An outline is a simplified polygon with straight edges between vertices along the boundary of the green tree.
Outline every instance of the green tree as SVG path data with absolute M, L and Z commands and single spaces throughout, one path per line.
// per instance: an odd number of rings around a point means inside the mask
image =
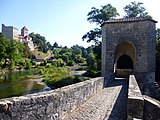
M 64 61 L 60 58 L 58 58 L 56 62 L 57 62 L 57 67 L 63 67 L 65 65 Z
M 69 61 L 69 58 L 67 54 L 66 53 L 61 56 L 62 60 L 66 62 L 68 59 Z
M 8 49 L 7 47 L 8 59 L 11 61 L 16 61 L 22 57 L 23 57 L 24 53 L 24 49 L 25 47 L 21 42 L 17 42 L 14 40 L 10 40 L 10 43 Z
M 59 55 L 60 49 L 55 49 L 53 52 L 55 58 L 59 58 L 60 54 Z
M 7 49 L 9 45 L 9 39 L 7 39 L 1 32 L 0 35 L 0 58 L 1 66 L 3 61 L 5 62 L 5 61 L 8 57 Z
M 146 12 L 146 10 L 144 6 L 143 7 L 143 3 L 139 2 L 136 3 L 135 1 L 133 2 L 131 2 L 131 3 L 127 5 L 123 8 L 126 14 L 124 17 L 128 18 L 129 17 L 145 17 L 152 18 L 149 14 L 148 16 L 148 12 Z
M 100 6 L 102 7 L 99 9 L 98 9 L 94 7 L 92 7 L 90 12 L 89 12 L 87 16 L 88 16 L 87 20 L 91 23 L 96 23 L 97 25 L 101 25 L 104 21 L 115 18 L 115 17 L 119 15 L 119 14 L 116 9 L 116 8 L 111 5 L 112 4 L 108 4 L 104 6 Z M 99 43 L 99 38 L 101 38 L 101 30 L 100 28 L 96 28 L 93 30 L 91 30 L 84 35 L 83 35 L 82 39 L 85 40 L 86 38 L 87 42 L 94 41 L 96 44 Z
M 59 53 L 59 54 L 63 54 L 67 52 L 71 52 L 72 51 L 68 48 L 67 47 L 66 45 L 65 47 L 63 47 Z
M 89 12 L 87 16 L 88 16 L 87 20 L 91 23 L 95 23 L 99 25 L 103 23 L 103 22 L 112 18 L 115 18 L 118 14 L 119 16 L 119 14 L 116 9 L 116 8 L 111 5 L 112 4 L 108 4 L 104 6 L 100 6 L 102 7 L 99 9 L 98 9 L 94 7 L 92 7 L 90 12 Z
M 51 49 L 58 48 L 59 47 L 56 41 L 53 45 L 53 48 Z
M 32 66 L 31 62 L 28 60 L 24 61 L 26 62 L 26 69 L 29 69 L 30 70 Z
M 101 43 L 99 44 L 94 46 L 93 48 L 93 52 L 95 56 L 97 67 L 97 71 L 101 71 Z
M 80 47 L 81 46 L 75 45 L 71 47 L 72 52 L 77 55 L 79 54 L 82 55 L 82 51 Z
M 39 35 L 41 34 L 36 34 L 32 33 L 28 35 L 32 38 L 34 44 L 38 47 L 39 50 L 45 53 L 47 53 L 47 51 L 52 49 L 52 47 L 50 43 L 48 42 L 47 41 L 44 36 Z
M 48 49 L 52 50 L 52 46 L 49 41 L 48 43 L 47 41 L 46 46 L 48 46 Z
M 95 30 L 91 30 L 84 35 L 83 36 L 82 38 L 84 42 L 85 39 L 88 39 L 85 41 L 89 42 L 94 41 L 95 44 L 99 44 L 100 43 L 99 39 L 102 37 L 101 33 L 102 35 L 101 31 L 102 33 L 101 29 L 97 28 L 93 29 Z
M 96 66 L 96 62 L 95 55 L 92 53 L 90 53 L 86 59 L 87 63 L 87 65 L 89 66 L 89 70 L 90 69 L 96 70 L 97 64 Z
M 14 68 L 14 65 L 17 64 L 18 64 L 18 60 L 23 57 L 24 57 L 24 50 L 25 46 L 22 43 L 18 42 L 17 42 L 14 40 L 7 39 L 1 32 L 0 34 L 0 58 L 1 68 L 2 66 L 5 67 Z

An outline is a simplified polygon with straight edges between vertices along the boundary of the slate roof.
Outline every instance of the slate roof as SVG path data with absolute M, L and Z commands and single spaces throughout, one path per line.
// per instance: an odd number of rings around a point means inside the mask
M 101 26 L 105 25 L 103 24 L 114 23 L 119 23 L 132 22 L 146 21 L 151 21 L 156 23 L 158 22 L 154 20 L 149 18 L 139 17 L 134 17 L 130 18 L 126 18 L 116 19 L 112 19 L 108 20 L 103 23 L 102 24 Z

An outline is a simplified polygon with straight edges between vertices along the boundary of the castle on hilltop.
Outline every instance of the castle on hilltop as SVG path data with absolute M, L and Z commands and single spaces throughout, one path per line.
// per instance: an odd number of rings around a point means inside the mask
M 18 29 L 12 26 L 5 26 L 3 23 L 2 26 L 2 34 L 4 34 L 7 38 L 21 42 L 27 46 L 29 47 L 30 51 L 34 51 L 34 45 L 32 39 L 28 34 L 28 29 L 24 26 L 21 30 L 21 34 L 18 34 Z

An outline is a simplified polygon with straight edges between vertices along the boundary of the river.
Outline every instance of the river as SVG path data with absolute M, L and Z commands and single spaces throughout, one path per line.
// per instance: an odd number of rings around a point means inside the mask
M 52 90 L 44 83 L 40 81 L 43 79 L 41 77 L 33 78 L 35 79 L 27 77 L 28 76 L 34 75 L 38 74 L 38 71 L 36 70 L 31 70 L 29 71 L 23 71 L 9 72 L 5 74 L 1 75 L 0 76 L 0 99 L 5 98 L 16 96 L 19 96 L 29 94 L 40 92 Z

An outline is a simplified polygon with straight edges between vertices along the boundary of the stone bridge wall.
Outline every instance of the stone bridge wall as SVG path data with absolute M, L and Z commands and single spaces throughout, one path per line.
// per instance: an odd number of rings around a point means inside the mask
M 160 101 L 159 101 L 147 96 L 143 96 L 144 100 L 144 113 L 143 117 L 144 115 L 143 119 L 146 120 L 160 120 Z
M 133 120 L 133 118 L 148 120 L 160 120 L 160 103 L 159 101 L 147 96 L 141 94 L 141 92 L 134 75 L 130 75 L 129 80 L 128 98 L 128 120 Z
M 134 75 L 130 75 L 129 77 L 129 81 L 128 96 L 128 120 L 132 120 L 133 118 L 142 119 L 143 119 L 143 114 L 144 100 L 139 87 L 137 82 L 136 81 L 136 80 Z
M 0 100 L 0 120 L 50 120 L 60 120 L 64 118 L 64 117 L 75 109 L 77 108 L 89 98 L 95 94 L 103 89 L 104 85 L 104 78 L 100 77 L 99 77 L 75 84 L 64 87 L 51 91 L 40 93 L 23 96 L 17 97 L 8 98 Z

